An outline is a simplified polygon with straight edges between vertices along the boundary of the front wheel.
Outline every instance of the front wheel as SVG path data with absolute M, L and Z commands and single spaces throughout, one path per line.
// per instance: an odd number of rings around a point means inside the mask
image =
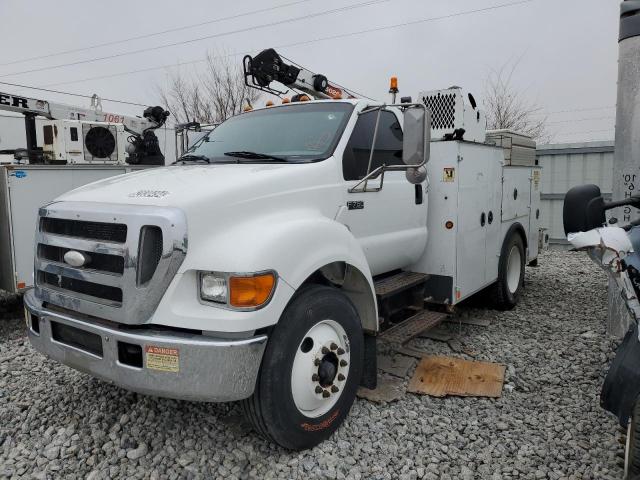
M 524 281 L 525 259 L 526 254 L 522 238 L 518 233 L 513 232 L 505 241 L 502 247 L 499 263 L 497 282 L 493 285 L 492 290 L 493 303 L 501 310 L 507 310 L 512 308 L 516 305 L 519 298 Z
M 348 298 L 335 288 L 317 285 L 312 285 L 299 292 L 287 307 L 267 344 L 254 394 L 242 403 L 245 412 L 256 430 L 266 438 L 288 449 L 297 450 L 313 447 L 329 437 L 343 421 L 352 406 L 362 373 L 364 344 L 363 333 L 357 311 Z
M 624 479 L 629 480 L 640 478 L 640 422 L 638 421 L 640 418 L 640 401 L 637 400 L 635 404 L 628 422 L 625 451 L 625 461 L 624 463 L 625 475 Z

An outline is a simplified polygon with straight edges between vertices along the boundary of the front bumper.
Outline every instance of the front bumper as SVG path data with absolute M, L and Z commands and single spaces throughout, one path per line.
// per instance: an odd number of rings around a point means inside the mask
M 120 330 L 109 324 L 80 316 L 76 318 L 44 307 L 31 289 L 24 295 L 29 339 L 36 350 L 61 363 L 123 388 L 144 394 L 177 399 L 218 402 L 239 400 L 249 397 L 253 392 L 267 339 L 266 335 L 243 339 L 219 339 L 195 334 L 161 330 Z M 131 358 L 138 359 L 126 354 L 127 349 L 139 353 L 139 367 L 132 365 Z

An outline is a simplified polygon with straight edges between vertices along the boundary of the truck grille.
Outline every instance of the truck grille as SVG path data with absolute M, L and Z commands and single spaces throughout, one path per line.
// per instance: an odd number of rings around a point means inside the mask
M 119 306 L 122 302 L 122 290 L 118 288 L 86 281 L 42 271 L 38 271 L 38 283 L 56 289 L 65 290 L 79 294 L 94 297 L 94 298 L 108 301 Z
M 99 253 L 82 251 L 77 249 L 73 249 L 84 254 L 90 259 L 87 268 L 93 270 L 122 275 L 124 271 L 124 257 L 116 255 L 112 255 Z M 60 264 L 64 264 L 64 255 L 72 249 L 55 246 L 54 245 L 38 244 L 38 258 L 49 260 Z M 163 247 L 160 244 L 160 249 Z
M 36 240 L 35 265 L 36 295 L 44 302 L 87 315 L 127 324 L 142 324 L 152 315 L 183 260 L 186 253 L 186 219 L 179 209 L 147 206 L 125 206 L 98 204 L 84 204 L 59 202 L 41 209 Z M 71 258 L 69 264 L 65 262 L 65 253 L 76 251 L 75 258 L 80 258 L 80 266 Z
M 154 226 L 143 226 L 140 235 L 137 275 L 137 286 L 145 285 L 151 280 L 161 258 L 163 246 L 163 238 L 161 229 Z
M 62 235 L 88 239 L 99 240 L 110 242 L 125 243 L 127 234 L 127 225 L 85 221 L 80 221 L 55 218 L 41 218 L 41 231 L 58 235 Z

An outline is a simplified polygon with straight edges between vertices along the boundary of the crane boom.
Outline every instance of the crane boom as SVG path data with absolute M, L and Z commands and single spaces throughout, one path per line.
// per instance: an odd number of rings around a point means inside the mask
M 279 54 L 273 49 L 266 49 L 253 57 L 248 55 L 244 57 L 243 61 L 245 84 L 250 87 L 272 94 L 279 95 L 286 93 L 278 90 L 271 85 L 275 82 L 279 83 L 289 88 L 301 91 L 316 99 L 358 98 L 356 94 L 328 80 L 326 76 L 315 73 L 299 65 L 287 64 Z
M 51 102 L 44 100 L 20 96 L 0 91 L 0 110 L 10 111 L 23 114 L 29 117 L 38 116 L 54 120 L 74 120 L 95 121 L 115 123 L 121 123 L 134 132 L 140 133 L 147 128 L 154 127 L 157 123 L 144 118 L 134 117 L 104 112 L 102 108 L 100 98 L 95 94 L 92 99 L 92 106 L 88 108 L 74 106 Z

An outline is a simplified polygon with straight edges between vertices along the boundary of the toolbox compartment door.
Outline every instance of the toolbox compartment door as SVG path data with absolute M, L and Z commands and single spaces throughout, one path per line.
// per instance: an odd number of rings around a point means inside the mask
M 503 180 L 502 209 L 501 218 L 503 222 L 507 222 L 519 218 L 528 216 L 530 212 L 531 186 L 531 181 L 530 177 L 531 169 L 528 167 L 513 167 L 505 166 L 503 170 Z

